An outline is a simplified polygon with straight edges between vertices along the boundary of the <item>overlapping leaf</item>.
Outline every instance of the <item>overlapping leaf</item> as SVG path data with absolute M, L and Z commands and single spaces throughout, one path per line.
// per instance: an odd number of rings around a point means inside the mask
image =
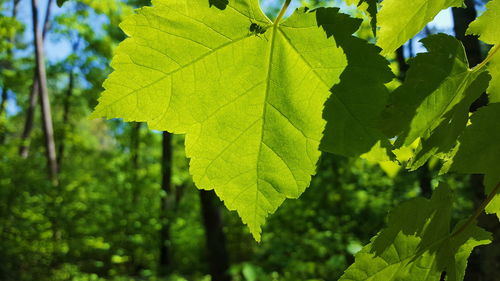
M 430 52 L 421 54 L 410 61 L 410 68 L 403 84 L 391 94 L 388 107 L 383 114 L 384 118 L 381 126 L 389 136 L 397 136 L 395 147 L 407 146 L 414 142 L 417 138 L 421 138 L 421 146 L 411 164 L 413 170 L 423 165 L 434 154 L 447 153 L 456 145 L 456 140 L 467 124 L 469 109 L 470 105 L 486 90 L 490 76 L 481 69 L 469 70 L 464 48 L 460 42 L 451 36 L 440 34 L 423 39 L 422 43 Z
M 377 127 L 377 121 L 385 106 L 389 93 L 384 84 L 391 81 L 393 76 L 386 60 L 379 54 L 380 48 L 352 35 L 360 26 L 361 20 L 351 18 L 347 15 L 339 14 L 338 9 L 330 8 L 317 10 L 318 22 L 324 29 L 329 36 L 333 36 L 346 53 L 349 64 L 341 76 L 341 82 L 333 87 L 331 95 L 325 106 L 324 117 L 327 123 L 322 142 L 320 147 L 324 151 L 349 156 L 358 156 L 368 151 L 378 142 L 384 143 L 384 146 L 389 146 L 387 140 L 383 134 Z
M 449 7 L 462 7 L 464 0 L 414 0 L 410 1 L 392 0 L 385 0 L 381 3 L 382 7 L 378 15 L 378 22 L 380 29 L 378 33 L 379 37 L 377 43 L 383 49 L 382 53 L 386 55 L 393 52 L 411 38 L 415 36 L 418 32 L 424 28 L 427 23 L 433 20 L 440 11 Z
M 489 203 L 485 208 L 485 212 L 489 214 L 496 214 L 498 219 L 500 220 L 500 192 L 497 191 L 497 192 L 493 194 L 494 190 L 499 188 L 500 182 L 500 173 L 496 173 L 498 174 L 490 174 L 486 175 L 484 180 L 485 192 L 488 196 L 492 195 L 493 197 Z
M 115 70 L 104 84 L 105 90 L 92 117 L 122 118 L 127 121 L 147 122 L 151 128 L 186 134 L 186 155 L 191 158 L 190 171 L 197 186 L 203 189 L 213 189 L 229 209 L 237 211 L 256 239 L 260 240 L 260 228 L 268 214 L 274 212 L 285 198 L 297 198 L 309 184 L 311 175 L 315 173 L 316 163 L 320 154 L 318 149 L 325 123 L 321 116 L 323 105 L 330 94 L 329 90 L 338 80 L 347 63 L 345 56 L 333 38 L 328 38 L 317 22 L 315 14 L 300 9 L 284 22 L 273 25 L 260 10 L 258 0 L 211 1 L 211 6 L 205 1 L 171 0 L 155 0 L 152 8 L 144 8 L 120 25 L 129 37 L 118 47 L 112 66 Z
M 388 220 L 388 226 L 373 238 L 372 242 L 363 248 L 356 256 L 355 263 L 349 267 L 339 281 L 364 281 L 368 280 L 393 281 L 398 280 L 403 281 L 421 281 L 440 280 L 442 272 L 446 272 L 446 280 L 451 281 L 463 280 L 468 258 L 474 247 L 487 244 L 491 242 L 490 234 L 477 226 L 471 225 L 459 231 L 459 227 L 455 228 L 454 232 L 450 232 L 450 225 L 453 197 L 449 188 L 442 186 L 435 191 L 432 199 L 416 198 L 402 204 L 390 212 Z
M 462 135 L 459 139 L 459 143 L 455 156 L 447 163 L 450 171 L 473 174 L 486 174 L 485 184 L 488 195 L 500 182 L 500 103 L 494 103 L 480 109 L 471 116 L 471 125 L 467 127 Z M 495 213 L 500 217 L 500 194 L 497 194 L 493 200 L 487 207 L 486 211 L 489 213 Z
M 378 8 L 377 6 L 378 0 L 345 0 L 346 3 L 350 5 L 356 5 L 360 6 L 365 3 L 367 4 L 366 10 L 368 13 L 371 19 L 370 23 L 372 27 L 373 34 L 376 35 L 377 33 L 377 18 Z
M 491 0 L 486 6 L 486 10 L 478 19 L 471 23 L 467 32 L 469 34 L 480 35 L 480 39 L 485 42 L 494 46 L 491 50 L 488 58 L 489 62 L 488 69 L 492 77 L 492 79 L 488 90 L 490 102 L 500 102 L 500 24 L 500 0 Z

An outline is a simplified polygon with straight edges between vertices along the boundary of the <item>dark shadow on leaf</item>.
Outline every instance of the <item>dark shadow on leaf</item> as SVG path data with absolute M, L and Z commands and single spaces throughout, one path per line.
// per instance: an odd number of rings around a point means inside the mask
M 214 6 L 219 9 L 221 10 L 225 10 L 228 4 L 229 4 L 229 0 L 209 0 L 209 5 L 210 7 Z
M 340 82 L 331 88 L 332 94 L 325 104 L 323 117 L 327 122 L 322 141 L 320 145 L 321 150 L 346 156 L 358 156 L 369 151 L 378 141 L 382 147 L 386 148 L 389 155 L 391 145 L 378 127 L 380 116 L 385 107 L 389 92 L 385 84 L 392 80 L 394 76 L 389 67 L 388 61 L 379 54 L 381 49 L 370 43 L 353 35 L 358 29 L 363 21 L 340 13 L 338 8 L 320 8 L 316 10 L 317 25 L 323 28 L 327 36 L 335 39 L 338 46 L 343 49 L 347 57 L 348 65 L 340 77 Z
M 481 96 L 481 93 L 485 92 L 489 84 L 491 77 L 488 73 L 484 72 L 478 76 L 466 91 L 464 101 L 454 106 L 452 110 L 443 115 L 443 119 L 448 121 L 440 124 L 429 138 L 422 141 L 420 146 L 411 162 L 410 170 L 415 170 L 424 165 L 431 156 L 441 153 L 448 153 L 456 144 L 458 138 L 466 127 L 469 118 L 468 114 L 470 105 Z
M 461 75 L 465 75 L 468 65 L 464 48 L 458 40 L 448 35 L 442 34 L 436 34 L 420 40 L 429 51 L 426 53 L 421 53 L 409 61 L 410 67 L 403 84 L 390 94 L 388 105 L 382 114 L 382 120 L 379 126 L 387 136 L 392 137 L 397 136 L 396 147 L 412 144 L 416 137 L 409 134 L 413 126 L 414 128 L 413 119 L 419 115 L 430 113 L 428 108 L 434 107 L 432 110 L 441 105 L 435 103 L 440 103 L 446 105 L 442 100 L 451 100 L 460 93 L 453 89 L 443 89 L 452 95 L 444 96 L 435 92 L 447 82 L 452 79 L 457 79 L 457 86 Z M 435 118 L 439 123 L 438 126 L 445 123 L 449 123 L 450 119 L 445 119 L 443 115 Z M 428 126 L 424 121 L 416 125 L 419 126 Z M 429 138 L 431 136 L 428 135 L 419 137 Z M 459 102 L 465 102 L 469 102 L 464 100 Z M 428 105 L 429 102 L 434 104 Z M 431 128 L 432 131 L 436 130 Z

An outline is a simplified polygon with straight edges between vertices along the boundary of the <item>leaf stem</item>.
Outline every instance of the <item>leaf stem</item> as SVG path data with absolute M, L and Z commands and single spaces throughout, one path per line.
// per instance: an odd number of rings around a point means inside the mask
M 472 71 L 475 71 L 480 69 L 484 67 L 487 63 L 491 61 L 493 57 L 500 49 L 500 44 L 498 44 L 493 47 L 493 48 L 489 53 L 485 60 L 473 68 L 472 67 Z
M 289 6 L 291 2 L 291 0 L 285 0 L 285 2 L 280 11 L 277 17 L 274 22 L 275 25 L 278 25 L 280 20 L 282 19 L 285 14 L 287 9 Z
M 490 192 L 488 196 L 481 204 L 476 210 L 474 214 L 457 230 L 451 235 L 451 237 L 455 237 L 456 236 L 462 232 L 469 226 L 479 217 L 486 207 L 493 199 L 495 196 L 500 190 L 500 183 L 498 183 L 496 187 Z

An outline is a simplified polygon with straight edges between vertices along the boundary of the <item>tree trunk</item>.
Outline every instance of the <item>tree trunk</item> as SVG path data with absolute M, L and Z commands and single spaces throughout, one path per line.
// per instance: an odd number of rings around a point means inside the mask
M 218 199 L 213 191 L 200 190 L 200 197 L 203 220 L 205 231 L 206 241 L 208 253 L 208 259 L 210 268 L 210 272 L 213 281 L 230 281 L 230 277 L 228 273 L 229 265 L 229 261 L 228 254 L 226 250 L 225 237 L 223 230 L 222 220 L 219 208 L 217 203 Z
M 71 101 L 73 94 L 75 78 L 75 65 L 71 65 L 70 68 L 69 75 L 68 88 L 65 96 L 63 110 L 63 116 L 62 131 L 59 140 L 58 155 L 57 162 L 59 166 L 59 169 L 62 169 L 62 161 L 64 157 L 65 147 L 65 140 L 67 131 L 70 127 L 68 123 L 70 122 L 69 120 L 71 104 Z M 75 42 L 73 42 L 72 47 L 72 52 L 77 54 L 79 44 L 80 42 L 80 38 L 77 38 Z
M 469 62 L 470 68 L 482 62 L 483 58 L 480 47 L 480 44 L 477 36 L 465 35 L 467 29 L 470 23 L 475 20 L 477 16 L 477 12 L 475 6 L 474 0 L 465 0 L 466 8 L 454 8 L 452 9 L 454 25 L 454 31 L 456 36 L 463 44 L 467 52 L 467 57 Z
M 404 81 L 407 70 L 408 72 L 409 66 L 406 62 L 406 60 L 404 54 L 404 46 L 400 46 L 396 51 L 396 59 L 398 63 L 398 67 L 399 73 L 398 79 L 402 82 Z
M 31 90 L 29 100 L 28 108 L 27 108 L 25 124 L 21 137 L 21 143 L 19 153 L 22 158 L 27 158 L 29 154 L 29 141 L 32 130 L 34 126 L 34 117 L 39 94 L 40 92 L 40 88 L 37 71 L 35 71 Z M 42 45 L 50 26 L 50 21 L 51 9 L 53 0 L 48 0 L 47 4 L 46 15 L 44 21 L 42 37 Z
M 423 197 L 430 198 L 432 194 L 432 183 L 431 185 L 432 178 L 432 174 L 427 164 L 419 168 L 416 172 L 417 172 L 420 188 L 420 193 Z
M 132 203 L 135 203 L 137 199 L 136 192 L 137 189 L 136 186 L 138 182 L 139 157 L 140 141 L 140 132 L 142 123 L 138 122 L 131 124 L 130 146 L 131 158 L 131 172 L 133 188 Z
M 127 212 L 128 216 L 127 220 L 127 224 L 124 230 L 124 237 L 130 237 L 136 234 L 137 230 L 134 223 L 137 218 L 135 211 L 134 213 L 135 207 L 139 202 L 140 192 L 139 184 L 140 154 L 140 145 L 141 135 L 140 137 L 142 123 L 138 122 L 130 123 L 130 160 L 129 173 L 128 173 L 131 186 L 128 201 Z M 125 240 L 123 246 L 126 252 L 126 255 L 130 257 L 129 261 L 126 263 L 130 274 L 134 276 L 139 274 L 141 268 L 137 261 L 135 248 L 136 248 L 135 244 L 129 240 Z
M 4 84 L 4 88 L 3 86 L 2 91 L 0 105 L 0 117 L 2 116 L 4 111 L 5 111 L 7 100 L 8 97 L 7 96 L 8 90 L 6 86 Z
M 172 175 L 172 157 L 173 153 L 172 138 L 171 134 L 167 132 L 163 132 L 162 139 L 162 185 L 161 187 L 164 193 L 161 199 L 160 218 L 161 222 L 160 239 L 160 247 L 159 268 L 158 272 L 160 277 L 165 277 L 170 273 L 171 261 L 171 250 L 170 227 L 173 216 L 173 206 L 174 202 L 173 199 L 171 175 Z
M 69 77 L 68 88 L 65 97 L 63 109 L 63 116 L 62 131 L 59 140 L 58 155 L 57 162 L 60 169 L 62 169 L 62 161 L 64 157 L 65 147 L 65 141 L 67 129 L 70 127 L 68 126 L 70 111 L 71 99 L 73 95 L 74 83 L 74 71 L 72 68 L 69 73 Z
M 52 182 L 56 185 L 58 184 L 58 169 L 55 145 L 51 112 L 47 84 L 44 54 L 43 41 L 42 34 L 39 28 L 38 19 L 38 11 L 37 0 L 32 0 L 32 9 L 33 31 L 35 44 L 36 66 L 36 71 L 39 84 L 39 91 L 42 110 L 42 119 L 46 150 L 47 162 L 49 170 L 49 176 Z
M 465 35 L 467 29 L 470 23 L 476 19 L 477 13 L 474 0 L 466 0 L 465 3 L 468 8 L 454 8 L 452 9 L 454 25 L 454 29 L 456 37 L 462 42 L 465 48 L 470 67 L 473 67 L 482 62 L 483 56 L 481 52 L 480 43 L 477 36 Z M 488 96 L 484 92 L 472 105 L 470 109 L 471 113 L 475 111 L 479 108 L 486 105 L 488 102 Z

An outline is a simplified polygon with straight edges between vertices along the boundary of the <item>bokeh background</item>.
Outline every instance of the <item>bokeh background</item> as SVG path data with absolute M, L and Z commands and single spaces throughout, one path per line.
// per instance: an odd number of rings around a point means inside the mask
M 262 243 L 255 242 L 235 212 L 229 212 L 212 192 L 197 190 L 190 177 L 181 136 L 149 130 L 145 124 L 87 119 L 102 89 L 102 83 L 111 71 L 109 64 L 115 48 L 125 37 L 117 25 L 136 8 L 151 4 L 148 0 L 70 0 L 59 8 L 53 0 L 39 0 L 37 10 L 40 28 L 44 30 L 43 40 L 57 164 L 57 183 L 49 176 L 42 118 L 36 85 L 32 0 L 0 0 L 0 90 L 2 94 L 0 108 L 0 281 L 17 281 L 190 280 L 197 281 L 336 280 L 354 260 L 354 255 L 383 227 L 388 210 L 400 201 L 417 196 L 429 197 L 439 181 L 445 181 L 455 190 L 458 201 L 454 215 L 455 220 L 466 217 L 484 197 L 480 176 L 451 175 L 441 179 L 438 175 L 439 161 L 434 161 L 412 173 L 399 169 L 396 165 L 324 154 L 319 162 L 318 173 L 300 199 L 286 201 L 263 227 Z M 396 88 L 407 70 L 406 61 L 424 50 L 418 40 L 430 34 L 441 32 L 455 35 L 465 43 L 471 66 L 481 61 L 487 50 L 476 38 L 463 36 L 468 23 L 484 10 L 485 0 L 467 0 L 468 8 L 442 11 L 423 31 L 388 58 L 396 77 L 387 87 Z M 500 281 L 500 245 L 496 242 L 491 246 L 477 248 L 470 259 L 466 280 Z M 367 15 L 341 1 L 292 1 L 293 6 L 336 6 L 352 16 L 366 19 L 357 36 L 374 42 Z M 482 216 L 479 223 L 498 237 L 500 227 L 495 217 Z M 273 19 L 281 5 L 281 0 L 261 0 L 264 11 Z M 411 157 L 412 150 L 400 151 L 402 157 Z

